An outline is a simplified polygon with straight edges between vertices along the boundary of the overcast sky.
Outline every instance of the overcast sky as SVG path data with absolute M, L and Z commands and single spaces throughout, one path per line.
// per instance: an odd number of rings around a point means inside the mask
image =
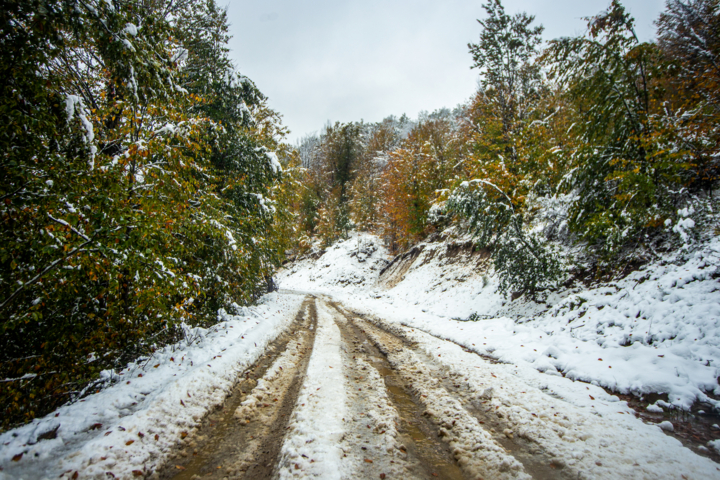
M 291 129 L 290 139 L 293 143 L 304 135 L 320 131 L 327 121 L 378 121 L 389 115 L 416 117 L 419 112 L 454 106 L 465 101 L 473 94 L 477 84 L 477 70 L 470 70 L 471 60 L 466 43 L 478 41 L 480 26 L 475 20 L 484 16 L 480 0 L 233 0 L 228 3 L 232 56 L 239 71 L 251 79 L 268 98 L 270 106 L 283 115 L 283 123 Z M 611 0 L 504 0 L 505 10 L 510 14 L 525 11 L 536 16 L 536 22 L 545 25 L 544 39 L 583 34 L 586 25 L 582 17 L 595 14 L 607 7 Z M 653 23 L 663 8 L 665 0 L 624 0 L 623 3 L 636 19 L 636 30 L 642 40 L 653 39 L 655 30 Z

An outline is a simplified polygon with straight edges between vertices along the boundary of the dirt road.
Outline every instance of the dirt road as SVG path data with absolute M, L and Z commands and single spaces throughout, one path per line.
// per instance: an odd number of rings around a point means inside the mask
M 379 319 L 361 317 L 327 298 L 308 296 L 290 328 L 269 347 L 264 357 L 243 375 L 223 406 L 207 417 L 200 428 L 187 438 L 172 460 L 157 474 L 161 478 L 191 479 L 330 478 L 474 479 L 637 478 L 718 478 L 720 473 L 712 462 L 688 463 L 681 448 L 665 452 L 651 429 L 616 424 L 576 408 L 536 388 L 518 381 L 504 370 L 454 344 L 413 329 L 389 324 Z

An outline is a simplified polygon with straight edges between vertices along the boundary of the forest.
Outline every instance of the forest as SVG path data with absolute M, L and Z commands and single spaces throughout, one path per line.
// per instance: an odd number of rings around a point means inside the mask
M 478 89 L 468 102 L 455 108 L 423 113 L 416 119 L 389 117 L 378 123 L 336 123 L 300 141 L 298 152 L 303 170 L 301 194 L 294 206 L 300 245 L 308 249 L 315 238 L 327 245 L 354 229 L 378 233 L 395 254 L 403 251 L 429 235 L 453 224 L 472 233 L 479 248 L 489 248 L 504 291 L 530 293 L 554 286 L 571 272 L 603 277 L 658 257 L 658 252 L 681 248 L 693 240 L 693 231 L 708 221 L 705 214 L 712 211 L 712 193 L 718 179 L 720 152 L 720 39 L 720 12 L 718 2 L 670 0 L 657 22 L 657 41 L 639 42 L 634 30 L 634 21 L 620 1 L 613 1 L 606 10 L 587 20 L 587 33 L 581 37 L 556 39 L 543 43 L 543 29 L 528 13 L 509 15 L 499 0 L 489 0 L 483 6 L 488 16 L 480 21 L 480 40 L 467 46 L 479 75 Z
M 720 170 L 720 5 L 717 0 L 669 0 L 657 22 L 656 40 L 641 43 L 634 32 L 634 21 L 619 0 L 588 20 L 585 35 L 544 41 L 542 28 L 529 13 L 507 14 L 500 0 L 486 0 L 477 43 L 469 43 L 468 66 L 478 70 L 478 90 L 464 104 L 411 118 L 393 115 L 377 123 L 337 122 L 291 146 L 286 140 L 287 130 L 258 87 L 235 69 L 229 57 L 227 14 L 216 0 L 7 0 L 2 10 L 0 128 L 0 216 L 0 399 L 3 430 L 31 421 L 112 383 L 106 373 L 181 339 L 191 327 L 216 324 L 220 308 L 229 311 L 251 304 L 272 286 L 272 275 L 286 259 L 327 246 L 355 230 L 376 233 L 395 254 L 451 226 L 471 234 L 478 247 L 489 250 L 502 293 L 534 297 L 576 275 L 596 279 L 623 274 L 667 251 L 689 248 L 717 205 L 712 201 Z

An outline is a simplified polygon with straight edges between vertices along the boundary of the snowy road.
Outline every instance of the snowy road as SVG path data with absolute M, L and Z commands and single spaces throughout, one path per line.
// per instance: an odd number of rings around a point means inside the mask
M 342 295 L 284 291 L 266 296 L 258 307 L 239 308 L 237 316 L 222 312 L 221 321 L 211 329 L 189 332 L 188 339 L 159 352 L 152 358 L 115 373 L 120 379 L 104 390 L 1 436 L 0 480 L 135 478 L 162 479 L 260 479 L 265 478 L 386 479 L 703 479 L 720 478 L 718 464 L 698 455 L 656 425 L 644 423 L 625 402 L 593 385 L 543 373 L 521 365 L 500 362 L 463 346 L 380 314 L 360 313 L 360 296 L 341 301 Z
M 720 258 L 719 240 L 688 259 L 639 271 L 614 284 L 561 292 L 548 305 L 502 301 L 482 264 L 482 256 L 455 244 L 432 244 L 389 261 L 379 238 L 360 233 L 318 255 L 305 257 L 277 274 L 282 291 L 264 295 L 255 306 L 221 308 L 216 324 L 208 328 L 186 328 L 182 339 L 120 369 L 103 372 L 106 387 L 0 436 L 0 480 L 135 478 L 162 479 L 358 478 L 537 479 L 719 479 L 720 429 L 717 425 L 720 314 L 715 274 L 706 267 Z M 627 341 L 645 322 L 664 336 L 656 342 Z M 623 400 L 647 395 L 640 409 Z M 467 321 L 474 311 L 482 321 Z
M 720 478 L 717 464 L 682 447 L 677 440 L 665 435 L 657 426 L 645 424 L 626 411 L 611 417 L 578 407 L 545 392 L 515 375 L 508 365 L 497 364 L 454 344 L 415 329 L 356 314 L 330 297 L 307 297 L 291 327 L 270 345 L 265 354 L 243 377 L 223 406 L 206 418 L 203 424 L 155 477 L 184 479 L 201 478 L 382 478 L 513 479 L 596 478 L 681 479 Z

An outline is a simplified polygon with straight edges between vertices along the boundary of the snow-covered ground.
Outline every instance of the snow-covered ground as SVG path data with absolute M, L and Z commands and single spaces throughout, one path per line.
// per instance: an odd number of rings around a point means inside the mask
M 263 355 L 268 344 L 292 322 L 303 299 L 302 295 L 266 294 L 259 306 L 238 308 L 236 316 L 220 311 L 221 322 L 209 329 L 188 329 L 187 339 L 157 352 L 151 357 L 118 372 L 107 372 L 115 384 L 76 403 L 62 407 L 52 414 L 0 435 L 0 480 L 74 478 L 75 472 L 82 472 L 82 478 L 129 478 L 148 475 L 171 452 L 172 447 L 186 438 L 210 409 L 223 402 L 239 374 Z
M 717 378 L 720 361 L 720 238 L 715 236 L 690 252 L 670 256 L 641 268 L 623 279 L 587 288 L 578 287 L 550 295 L 545 304 L 519 300 L 512 302 L 496 293 L 496 279 L 484 268 L 483 254 L 447 242 L 423 243 L 404 262 L 396 260 L 381 277 L 380 271 L 391 260 L 379 239 L 367 234 L 354 234 L 350 239 L 337 243 L 316 260 L 309 259 L 296 263 L 278 275 L 280 288 L 328 293 L 358 312 L 372 314 L 385 320 L 413 327 L 460 344 L 470 350 L 556 377 L 562 385 L 578 379 L 623 393 L 645 394 L 651 392 L 668 394 L 668 402 L 659 401 L 650 407 L 654 411 L 675 407 L 687 409 L 697 400 L 719 408 L 719 404 L 706 394 L 720 395 Z M 555 385 L 558 394 L 578 405 L 600 407 L 584 394 L 575 396 L 574 390 Z M 477 322 L 464 321 L 473 312 L 483 317 Z M 371 252 L 359 258 L 356 251 Z
M 291 264 L 287 270 L 282 270 L 278 278 L 283 279 L 291 279 L 292 287 L 300 291 L 304 289 L 340 292 L 347 290 L 354 291 L 363 291 L 374 286 L 380 272 L 388 264 L 388 256 L 386 250 L 375 236 L 361 233 L 353 235 L 350 239 L 339 242 L 325 250 L 319 258 L 315 256 L 308 256 Z

